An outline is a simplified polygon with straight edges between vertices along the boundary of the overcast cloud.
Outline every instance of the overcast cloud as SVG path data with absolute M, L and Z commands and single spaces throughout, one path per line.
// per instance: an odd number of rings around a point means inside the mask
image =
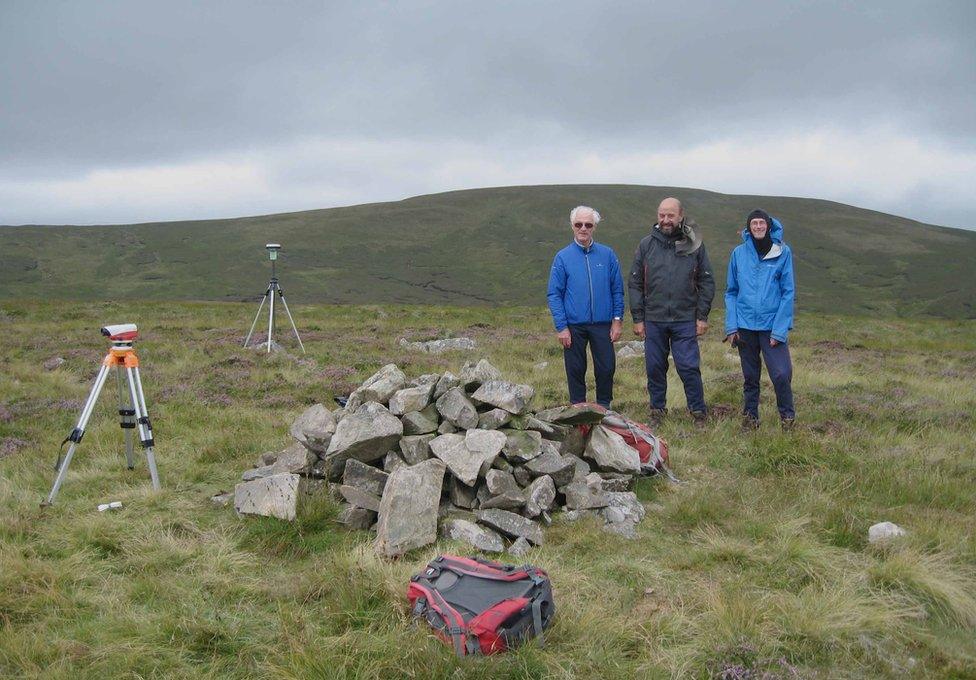
M 976 227 L 976 6 L 975 2 L 689 2 L 681 3 L 481 2 L 58 2 L 4 0 L 0 13 L 0 224 L 125 222 L 237 216 L 396 199 L 423 193 L 497 185 L 601 182 L 690 186 L 731 193 L 794 195 L 830 199 L 951 226 Z

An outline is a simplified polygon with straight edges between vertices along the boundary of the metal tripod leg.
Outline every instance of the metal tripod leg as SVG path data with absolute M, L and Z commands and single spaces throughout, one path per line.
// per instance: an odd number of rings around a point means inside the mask
M 285 309 L 285 310 L 304 355 L 306 352 L 295 323 L 286 302 L 284 295 L 279 286 L 277 290 Z
M 247 347 L 250 339 L 256 326 L 256 324 L 263 308 L 265 302 L 271 292 L 271 287 L 270 284 L 262 299 L 249 331 L 244 341 L 244 347 Z
M 149 469 L 154 490 L 160 490 L 160 483 L 153 450 L 154 443 L 151 425 L 146 407 L 144 394 L 138 367 L 126 367 L 131 398 L 136 412 L 136 421 L 139 431 L 142 445 L 145 450 Z
M 135 429 L 135 410 L 127 402 L 127 397 L 123 390 L 123 366 L 117 365 L 116 370 L 116 374 L 118 390 L 120 425 L 124 431 L 125 445 L 125 451 L 127 467 L 130 470 L 134 469 L 133 442 L 133 429 Z
M 107 363 L 103 363 L 96 378 L 75 428 L 66 440 L 71 442 L 64 459 L 59 466 L 57 475 L 45 505 L 52 505 L 55 498 L 66 476 L 68 468 L 74 452 L 78 444 L 82 439 L 88 422 L 95 404 L 109 374 L 110 367 Z
M 270 354 L 272 346 L 272 338 L 275 314 L 275 299 L 274 290 L 277 286 L 277 282 L 273 280 L 269 288 L 270 295 L 269 296 L 269 321 L 267 341 L 267 353 Z

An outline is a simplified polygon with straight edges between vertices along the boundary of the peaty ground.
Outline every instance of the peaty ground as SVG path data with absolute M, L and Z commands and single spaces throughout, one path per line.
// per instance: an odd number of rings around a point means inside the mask
M 799 418 L 796 432 L 780 432 L 768 382 L 763 392 L 762 429 L 748 435 L 739 431 L 740 377 L 737 360 L 713 330 L 702 343 L 706 394 L 717 418 L 697 432 L 683 412 L 684 397 L 672 371 L 672 416 L 663 427 L 681 486 L 648 478 L 636 490 L 649 509 L 636 542 L 605 534 L 591 521 L 556 522 L 527 560 L 548 570 L 555 584 L 557 615 L 543 650 L 533 644 L 497 657 L 456 660 L 451 649 L 409 622 L 405 594 L 408 577 L 439 552 L 468 550 L 444 541 L 389 564 L 374 557 L 370 533 L 344 531 L 333 522 L 338 508 L 326 502 L 299 523 L 236 517 L 232 509 L 214 507 L 208 497 L 232 487 L 261 452 L 285 447 L 289 422 L 308 405 L 344 394 L 384 363 L 397 362 L 409 375 L 458 369 L 465 359 L 487 357 L 511 379 L 535 385 L 537 407 L 566 399 L 561 357 L 543 309 L 300 306 L 294 310 L 309 354 L 303 358 L 283 331 L 279 337 L 292 354 L 267 355 L 238 346 L 255 309 L 239 304 L 73 304 L 24 302 L 0 307 L 0 677 L 535 678 L 976 677 L 976 459 L 976 322 L 885 321 L 802 315 L 791 338 Z M 55 506 L 42 510 L 60 440 L 71 430 L 107 344 L 98 334 L 99 323 L 138 322 L 146 395 L 154 425 L 163 491 L 151 493 L 144 461 L 126 471 L 112 388 L 103 395 Z M 639 419 L 645 410 L 642 363 L 632 359 L 618 365 L 616 408 Z M 400 350 L 397 338 L 421 340 L 456 335 L 477 339 L 478 351 L 434 356 Z M 908 536 L 883 548 L 867 544 L 867 528 L 885 519 L 906 527 Z M 97 513 L 96 504 L 117 500 L 125 504 L 120 511 Z M 66 361 L 54 369 L 43 365 L 58 356 Z

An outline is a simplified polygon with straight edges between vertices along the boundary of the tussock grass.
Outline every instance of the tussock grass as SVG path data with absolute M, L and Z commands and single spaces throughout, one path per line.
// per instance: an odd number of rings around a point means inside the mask
M 794 433 L 780 432 L 769 382 L 763 382 L 762 427 L 756 434 L 739 431 L 741 376 L 734 356 L 712 336 L 701 345 L 706 394 L 719 416 L 700 432 L 684 412 L 683 389 L 673 373 L 668 396 L 673 410 L 662 428 L 681 485 L 642 479 L 634 490 L 649 509 L 635 542 L 604 534 L 593 520 L 556 521 L 528 559 L 550 571 L 559 612 L 542 648 L 532 644 L 496 658 L 456 660 L 451 649 L 411 623 L 405 597 L 408 578 L 439 552 L 469 550 L 447 540 L 389 563 L 375 557 L 369 532 L 347 532 L 335 524 L 336 504 L 319 502 L 294 524 L 266 518 L 239 519 L 208 501 L 217 491 L 228 491 L 262 452 L 286 446 L 288 423 L 307 405 L 343 394 L 385 362 L 396 361 L 411 374 L 458 369 L 465 359 L 486 356 L 507 375 L 535 385 L 540 406 L 565 400 L 564 370 L 543 309 L 303 306 L 293 310 L 305 334 L 309 356 L 265 355 L 236 346 L 254 310 L 230 304 L 75 305 L 3 303 L 0 333 L 30 341 L 0 345 L 0 439 L 25 442 L 0 460 L 0 677 L 637 678 L 706 677 L 732 672 L 777 677 L 973 677 L 976 673 L 976 540 L 971 529 L 976 510 L 976 467 L 972 442 L 976 413 L 970 365 L 976 356 L 976 327 L 972 323 L 863 320 L 802 315 L 792 338 L 799 422 Z M 105 348 L 93 327 L 107 315 L 132 318 L 146 330 L 140 351 L 164 489 L 152 493 L 143 460 L 127 472 L 109 394 L 99 403 L 56 505 L 41 511 L 58 443 L 71 428 Z M 643 368 L 639 360 L 618 364 L 615 407 L 640 418 L 645 408 Z M 475 354 L 403 354 L 396 338 L 425 339 L 467 334 L 481 345 Z M 867 528 L 882 519 L 898 522 L 911 533 L 882 548 L 867 544 Z M 68 359 L 54 372 L 37 369 L 51 355 Z M 96 513 L 96 504 L 121 499 L 121 511 Z M 911 353 L 890 339 L 908 335 L 914 339 Z

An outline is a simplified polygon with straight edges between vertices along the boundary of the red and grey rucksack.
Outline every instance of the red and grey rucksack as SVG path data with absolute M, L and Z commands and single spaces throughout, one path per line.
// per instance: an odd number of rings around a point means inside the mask
M 414 618 L 424 618 L 442 640 L 453 645 L 458 656 L 473 654 L 492 654 L 504 651 L 535 636 L 543 643 L 543 631 L 550 623 L 554 614 L 554 607 L 551 583 L 545 571 L 531 566 L 513 566 L 482 559 L 442 555 L 431 561 L 423 572 L 412 577 L 407 593 Z
M 668 444 L 664 439 L 655 435 L 647 425 L 630 419 L 596 404 L 587 403 L 587 406 L 601 410 L 605 414 L 600 424 L 607 429 L 621 436 L 627 445 L 637 450 L 640 461 L 641 473 L 646 475 L 653 474 L 662 474 L 673 480 L 675 478 L 669 467 Z M 582 424 L 576 426 L 585 437 L 592 428 L 592 424 Z

